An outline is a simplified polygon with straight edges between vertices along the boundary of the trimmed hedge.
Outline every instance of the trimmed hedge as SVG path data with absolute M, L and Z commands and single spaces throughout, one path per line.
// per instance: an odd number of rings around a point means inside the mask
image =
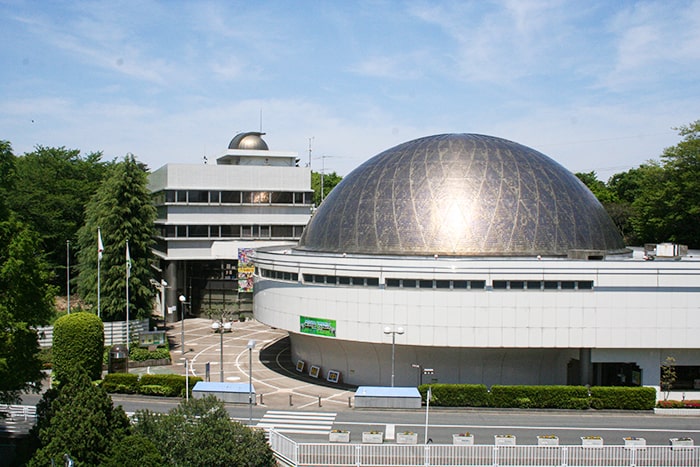
M 53 332 L 53 345 L 52 349 L 53 369 L 58 380 L 62 381 L 65 375 L 69 374 L 70 370 L 82 367 L 93 381 L 101 379 L 104 341 L 104 326 L 101 319 L 94 314 L 86 312 L 77 312 L 65 315 L 55 321 Z
M 656 403 L 656 389 L 647 387 L 591 387 L 591 407 L 598 409 L 648 410 L 654 409 Z
M 589 389 L 584 386 L 511 386 L 495 385 L 488 391 L 485 385 L 447 384 L 421 385 L 419 389 L 424 403 L 428 387 L 431 386 L 432 396 L 431 405 L 446 407 L 483 407 L 508 408 L 549 408 L 583 410 L 591 408 L 598 409 L 646 410 L 652 410 L 656 403 L 656 392 L 654 388 L 638 387 L 593 387 Z
M 579 408 L 582 403 L 581 399 L 588 399 L 588 391 L 586 387 L 582 386 L 507 386 L 495 385 L 491 387 L 491 406 L 496 407 L 527 408 Z M 572 403 L 572 399 L 578 400 Z M 588 408 L 586 403 L 584 408 Z
M 487 387 L 482 384 L 434 384 L 430 385 L 421 385 L 419 388 L 423 402 L 426 400 L 427 390 L 429 386 L 431 387 L 432 397 L 431 404 L 444 407 L 487 407 L 489 404 L 489 395 Z
M 101 384 L 102 388 L 104 388 L 107 393 L 115 393 L 134 394 L 138 393 L 139 387 L 139 378 L 137 374 L 125 373 L 110 373 L 105 376 Z
M 147 374 L 143 375 L 139 378 L 137 374 L 123 373 L 112 373 L 105 376 L 101 386 L 108 392 L 113 393 L 155 395 L 169 397 L 185 397 L 185 393 L 187 382 L 185 376 L 172 374 Z M 189 377 L 189 386 L 190 394 L 193 387 L 197 382 L 204 380 L 200 377 Z

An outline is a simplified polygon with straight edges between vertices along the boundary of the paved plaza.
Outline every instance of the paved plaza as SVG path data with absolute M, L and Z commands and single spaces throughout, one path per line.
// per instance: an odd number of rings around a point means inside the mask
M 212 320 L 203 318 L 191 318 L 184 321 L 184 352 L 181 344 L 183 325 L 180 321 L 168 324 L 167 333 L 171 346 L 172 366 L 150 367 L 130 370 L 134 373 L 140 372 L 185 374 L 185 357 L 188 361 L 190 376 L 206 377 L 206 367 L 209 363 L 209 381 L 239 382 L 246 383 L 249 379 L 249 353 L 247 345 L 251 339 L 257 341 L 252 354 L 252 377 L 258 406 L 270 409 L 318 409 L 320 404 L 323 409 L 335 411 L 349 409 L 349 400 L 354 394 L 354 388 L 313 379 L 306 373 L 298 373 L 291 362 L 286 331 L 274 329 L 253 320 L 233 323 L 231 332 L 217 333 L 212 328 Z M 223 379 L 221 372 L 221 350 L 223 346 Z

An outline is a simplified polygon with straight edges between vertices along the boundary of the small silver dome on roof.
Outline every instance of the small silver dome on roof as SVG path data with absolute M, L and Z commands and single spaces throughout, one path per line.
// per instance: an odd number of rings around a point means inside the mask
M 304 231 L 297 248 L 304 251 L 387 255 L 524 256 L 567 256 L 578 250 L 615 254 L 626 253 L 623 239 L 605 209 L 591 192 L 577 177 L 546 155 L 517 143 L 496 137 L 472 134 L 445 134 L 416 139 L 391 148 L 368 160 L 342 180 L 320 206 Z
M 258 132 L 246 132 L 237 134 L 231 141 L 229 144 L 228 149 L 255 150 L 269 150 L 267 143 L 260 137 L 266 133 Z

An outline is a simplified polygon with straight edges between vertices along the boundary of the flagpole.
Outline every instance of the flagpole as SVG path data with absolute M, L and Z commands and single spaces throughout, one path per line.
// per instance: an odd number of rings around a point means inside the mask
M 97 274 L 97 313 L 98 317 L 101 317 L 101 301 L 100 303 L 101 295 L 100 277 L 101 263 L 102 253 L 104 249 L 101 237 L 101 231 L 98 226 L 98 251 Z
M 131 262 L 129 250 L 129 243 L 127 239 L 126 244 L 126 323 L 127 345 L 127 356 L 130 352 L 130 343 L 129 320 L 129 280 L 130 276 Z
M 70 240 L 66 240 L 67 256 L 67 264 L 66 273 L 67 293 L 67 314 L 70 314 L 71 309 L 70 308 Z

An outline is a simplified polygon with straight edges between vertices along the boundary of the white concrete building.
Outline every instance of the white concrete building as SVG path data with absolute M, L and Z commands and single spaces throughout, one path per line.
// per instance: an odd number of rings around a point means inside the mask
M 296 152 L 270 150 L 262 137 L 263 133 L 249 132 L 238 134 L 232 139 L 226 152 L 217 159 L 215 164 L 167 164 L 150 174 L 149 188 L 153 195 L 158 214 L 156 223 L 157 235 L 156 254 L 159 258 L 163 279 L 167 282 L 166 301 L 168 308 L 178 304 L 178 296 L 183 295 L 187 298 L 188 314 L 200 315 L 212 310 L 236 311 L 240 305 L 250 307 L 251 294 L 238 279 L 238 264 L 239 250 L 286 244 L 297 241 L 310 217 L 313 201 L 310 168 L 298 166 L 299 159 Z M 167 314 L 168 321 L 178 320 L 181 310 Z
M 333 377 L 355 385 L 385 385 L 408 386 L 432 380 L 454 383 L 535 384 L 658 385 L 660 364 L 670 355 L 677 360 L 678 388 L 700 386 L 700 257 L 663 245 L 654 251 L 628 250 L 602 206 L 575 176 L 549 158 L 529 148 L 501 139 L 477 135 L 439 135 L 404 143 L 367 161 L 343 180 L 317 210 L 297 247 L 257 249 L 254 312 L 259 321 L 290 332 L 293 359 L 305 373 L 313 367 L 320 378 Z M 434 371 L 422 379 L 425 367 Z

